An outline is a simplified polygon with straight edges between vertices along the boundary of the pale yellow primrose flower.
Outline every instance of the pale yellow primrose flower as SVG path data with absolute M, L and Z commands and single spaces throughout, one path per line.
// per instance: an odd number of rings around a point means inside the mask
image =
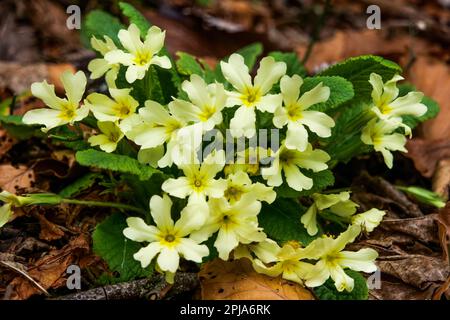
M 244 58 L 238 54 L 232 54 L 227 62 L 221 62 L 222 73 L 227 81 L 232 84 L 236 91 L 228 92 L 229 97 L 227 103 L 227 107 L 239 106 L 230 122 L 230 128 L 231 134 L 235 137 L 245 136 L 249 138 L 255 135 L 256 131 L 255 127 L 256 119 L 255 108 L 262 112 L 268 112 L 273 113 L 282 103 L 282 96 L 279 94 L 268 94 L 272 87 L 286 72 L 287 68 L 285 62 L 277 62 L 271 57 L 266 57 L 261 60 L 259 68 L 253 82 L 249 73 L 249 69 L 244 62 Z
M 317 223 L 317 213 L 322 210 L 329 209 L 333 213 L 339 216 L 344 217 L 349 217 L 355 213 L 358 206 L 356 203 L 350 200 L 350 192 L 342 192 L 338 194 L 320 194 L 316 193 L 312 195 L 314 202 L 302 216 L 301 218 L 301 222 L 305 227 L 309 235 L 313 235 L 317 234 L 318 230 Z
M 139 28 L 135 24 L 131 24 L 128 28 L 128 30 L 119 30 L 118 37 L 126 52 L 122 50 L 113 50 L 105 54 L 105 60 L 112 64 L 120 64 L 126 66 L 127 70 L 125 75 L 126 79 L 129 83 L 133 83 L 138 79 L 143 79 L 151 64 L 152 65 L 157 65 L 165 69 L 170 69 L 172 65 L 169 58 L 166 56 L 158 56 L 156 55 L 164 46 L 165 33 L 160 28 L 153 26 L 149 29 L 144 42 L 141 40 Z
M 84 94 L 87 81 L 85 74 L 81 71 L 73 74 L 69 71 L 65 71 L 61 76 L 61 80 L 66 91 L 66 98 L 60 98 L 56 96 L 54 85 L 49 85 L 46 81 L 33 83 L 31 86 L 31 91 L 34 96 L 42 100 L 50 109 L 45 108 L 30 110 L 23 117 L 24 124 L 41 124 L 46 127 L 41 130 L 45 132 L 53 128 L 67 124 L 72 124 L 85 118 L 89 113 L 89 108 L 85 105 L 80 106 L 80 102 Z
M 145 155 L 146 161 L 150 161 L 154 164 L 157 163 L 158 167 L 164 167 L 171 166 L 174 162 L 178 165 L 187 162 L 187 159 L 182 156 L 186 153 L 191 156 L 201 142 L 201 127 L 200 130 L 200 139 L 193 139 L 188 142 L 184 141 L 181 132 L 185 133 L 189 136 L 192 131 L 194 134 L 198 127 L 192 126 L 186 127 L 187 123 L 173 113 L 173 105 L 169 105 L 169 111 L 157 102 L 149 100 L 145 102 L 145 108 L 138 109 L 139 115 L 141 122 L 134 125 L 133 129 L 127 132 L 126 136 L 135 143 L 141 146 L 142 153 L 141 158 Z M 164 155 L 163 143 L 167 143 L 167 149 Z M 189 159 L 193 162 L 197 159 Z
M 218 252 L 219 256 L 222 260 L 228 260 L 230 252 L 237 247 L 240 243 L 245 244 L 249 244 L 253 242 L 259 242 L 265 240 L 266 236 L 258 225 L 257 215 L 259 214 L 261 207 L 261 203 L 255 200 L 254 196 L 246 195 L 232 205 L 223 198 L 216 198 L 210 199 L 208 203 L 210 214 L 203 227 L 191 234 L 191 238 L 200 242 L 207 240 L 214 233 L 218 232 L 217 238 L 214 245 Z
M 234 162 L 226 165 L 224 171 L 226 175 L 243 171 L 249 175 L 252 176 L 260 175 L 260 162 L 269 157 L 271 152 L 269 149 L 265 149 L 259 146 L 257 147 L 251 147 L 241 151 L 236 152 L 236 158 Z
M 231 203 L 233 203 L 240 200 L 243 195 L 250 193 L 255 197 L 255 201 L 266 201 L 267 203 L 271 203 L 275 200 L 277 192 L 273 191 L 273 187 L 268 187 L 263 184 L 258 182 L 252 184 L 252 180 L 249 178 L 248 174 L 242 171 L 236 172 L 236 173 L 228 175 L 227 180 L 227 187 L 224 193 L 224 197 Z
M 110 88 L 109 91 L 113 99 L 103 94 L 93 93 L 86 98 L 85 103 L 93 113 L 97 120 L 104 122 L 108 121 L 113 122 L 117 121 L 120 128 L 125 133 L 132 129 L 134 122 L 135 112 L 139 105 L 139 103 L 130 95 L 131 89 L 118 89 Z
M 345 267 L 346 268 L 367 273 L 371 273 L 376 272 L 377 268 L 374 262 L 378 255 L 375 250 L 368 248 L 361 249 L 355 252 L 349 251 L 343 251 L 346 245 L 354 241 L 361 231 L 361 227 L 357 225 L 351 225 L 346 231 L 342 233 L 335 239 L 327 237 L 317 239 L 310 243 L 307 248 L 310 254 L 308 258 L 313 259 L 320 259 L 305 277 L 305 284 L 309 287 L 316 287 L 322 285 L 330 277 L 334 280 L 336 289 L 341 292 L 342 290 L 352 291 L 354 286 L 354 280 L 344 272 Z
M 88 141 L 91 146 L 99 146 L 101 150 L 110 153 L 116 150 L 117 145 L 124 136 L 123 132 L 121 130 L 116 123 L 112 122 L 98 122 L 97 124 L 101 134 L 96 135 L 89 138 Z
M 253 259 L 252 253 L 261 261 L 266 264 L 278 261 L 278 254 L 281 248 L 279 246 L 274 240 L 267 238 L 260 242 L 248 244 L 241 244 L 233 250 L 233 257 L 235 260 L 243 258 L 247 258 L 253 262 L 254 258 Z
M 204 220 L 196 214 L 196 206 L 187 206 L 181 212 L 180 218 L 175 224 L 171 217 L 171 212 L 172 202 L 166 194 L 162 197 L 158 196 L 153 196 L 150 201 L 150 206 L 151 214 L 156 226 L 146 224 L 142 218 L 132 217 L 127 219 L 128 227 L 123 230 L 123 234 L 128 238 L 134 241 L 141 242 L 149 242 L 150 244 L 136 252 L 133 257 L 141 263 L 142 268 L 146 268 L 157 255 L 157 269 L 166 273 L 166 279 L 169 283 L 173 283 L 174 279 L 174 275 L 179 266 L 179 260 L 180 256 L 187 260 L 201 263 L 203 258 L 209 254 L 208 246 L 198 244 L 200 243 L 187 236 L 193 231 L 197 229 L 203 224 Z
M 309 250 L 302 248 L 294 248 L 291 244 L 287 243 L 275 253 L 277 257 L 276 263 L 270 266 L 266 266 L 260 259 L 253 259 L 253 266 L 255 271 L 273 277 L 277 277 L 281 275 L 283 279 L 289 280 L 303 285 L 306 275 L 310 273 L 314 266 L 314 265 L 300 260 L 307 258 Z
M 367 211 L 366 211 L 366 212 L 354 215 L 351 220 L 353 224 L 361 226 L 361 227 L 365 232 L 369 233 L 373 231 L 381 222 L 383 218 L 383 217 L 386 213 L 385 211 L 374 208 L 373 208 Z
M 424 95 L 420 92 L 410 92 L 402 97 L 398 97 L 399 93 L 399 89 L 397 87 L 397 82 L 405 79 L 399 75 L 395 75 L 392 79 L 384 83 L 381 76 L 375 73 L 371 73 L 369 81 L 373 88 L 372 95 L 374 106 L 371 110 L 382 120 L 388 120 L 388 119 L 399 126 L 403 126 L 406 130 L 407 134 L 410 134 L 410 128 L 402 124 L 401 116 L 406 115 L 411 115 L 419 117 L 426 113 L 427 107 L 421 103 Z
M 162 184 L 162 190 L 175 197 L 184 198 L 189 197 L 188 203 L 195 203 L 206 204 L 206 197 L 213 198 L 220 198 L 224 196 L 224 192 L 227 187 L 227 181 L 221 178 L 215 180 L 215 176 L 223 169 L 225 162 L 225 155 L 223 149 L 206 157 L 201 165 L 197 164 L 184 164 L 178 167 L 183 170 L 184 176 L 175 179 L 171 177 Z
M 283 183 L 282 172 L 283 170 L 287 184 L 293 189 L 297 191 L 308 190 L 312 188 L 313 184 L 313 180 L 302 173 L 300 168 L 309 169 L 315 172 L 326 170 L 328 166 L 326 163 L 330 160 L 330 156 L 325 151 L 317 149 L 313 150 L 312 145 L 308 144 L 306 149 L 303 153 L 295 149 L 288 149 L 283 142 L 279 150 L 273 154 L 274 160 L 270 167 L 261 169 L 261 173 L 269 186 L 279 186 Z
M 397 133 L 392 132 L 398 128 L 396 123 L 374 119 L 373 119 L 363 128 L 361 138 L 362 142 L 368 145 L 373 145 L 375 150 L 382 153 L 384 161 L 388 168 L 392 169 L 393 165 L 393 156 L 391 151 L 396 151 L 407 152 L 407 149 L 405 147 L 406 142 L 406 138 L 404 135 Z
M 227 99 L 226 91 L 221 83 L 206 84 L 205 82 L 200 76 L 193 74 L 190 79 L 190 81 L 185 80 L 182 84 L 182 88 L 187 94 L 191 102 L 186 101 L 179 99 L 174 99 L 170 104 L 170 110 L 179 118 L 189 123 L 193 122 L 196 123 L 201 122 L 203 125 L 203 131 L 209 131 L 222 122 L 222 114 L 221 112 L 225 106 Z
M 105 75 L 106 82 L 109 88 L 116 88 L 115 82 L 120 68 L 119 64 L 111 64 L 103 58 L 97 58 L 90 61 L 88 65 L 88 69 L 91 73 L 90 78 L 93 79 L 97 79 L 104 75 Z M 110 51 L 117 50 L 117 48 L 112 39 L 107 36 L 104 36 L 104 41 L 97 39 L 95 36 L 91 38 L 91 44 L 92 48 L 104 56 Z
M 330 89 L 321 83 L 309 91 L 304 93 L 300 97 L 300 89 L 303 83 L 303 79 L 297 75 L 291 77 L 284 75 L 280 82 L 280 87 L 284 102 L 284 106 L 276 109 L 273 119 L 274 125 L 278 128 L 283 128 L 287 123 L 287 134 L 285 142 L 287 148 L 302 151 L 306 149 L 308 142 L 308 132 L 305 127 L 306 126 L 320 137 L 327 137 L 331 136 L 331 128 L 335 125 L 334 120 L 323 112 L 307 110 L 313 105 L 327 101 L 330 95 Z

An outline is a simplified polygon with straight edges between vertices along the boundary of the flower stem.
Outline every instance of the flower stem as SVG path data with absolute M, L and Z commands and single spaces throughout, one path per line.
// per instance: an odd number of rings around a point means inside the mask
M 143 209 L 129 205 L 125 204 L 108 202 L 94 201 L 90 201 L 71 199 L 63 199 L 62 198 L 61 203 L 73 204 L 89 206 L 98 207 L 107 207 L 114 208 L 131 211 L 143 214 L 147 214 L 147 211 Z

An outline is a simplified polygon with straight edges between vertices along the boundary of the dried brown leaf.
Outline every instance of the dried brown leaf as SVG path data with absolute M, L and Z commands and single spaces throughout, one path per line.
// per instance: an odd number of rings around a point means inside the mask
M 8 164 L 0 165 L 0 188 L 7 191 L 12 193 L 16 193 L 20 189 L 26 189 L 31 187 L 35 180 L 35 174 L 33 169 L 26 167 L 28 166 L 21 165 L 17 167 Z
M 203 300 L 313 300 L 314 298 L 310 291 L 295 283 L 279 278 L 273 278 L 255 272 L 249 259 L 242 259 L 228 262 L 218 259 L 216 259 L 205 264 L 202 268 L 199 274 L 201 285 L 201 296 Z
M 79 235 L 62 248 L 53 250 L 35 262 L 32 266 L 28 268 L 28 275 L 41 285 L 44 289 L 57 288 L 64 285 L 66 272 L 68 266 L 77 262 L 81 255 L 86 255 L 89 251 L 89 239 L 84 235 Z M 11 298 L 17 300 L 26 299 L 35 294 L 41 293 L 40 289 L 38 288 L 27 279 L 23 277 L 16 277 L 9 285 L 13 288 L 14 292 Z

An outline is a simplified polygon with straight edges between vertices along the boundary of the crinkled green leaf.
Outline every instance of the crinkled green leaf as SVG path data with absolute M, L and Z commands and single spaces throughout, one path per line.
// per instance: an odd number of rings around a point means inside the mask
M 362 99 L 371 99 L 372 87 L 368 81 L 371 73 L 376 73 L 383 77 L 384 81 L 390 80 L 395 74 L 403 72 L 402 71 L 401 67 L 391 61 L 378 56 L 365 55 L 367 56 L 361 56 L 348 59 L 343 62 L 336 64 L 321 72 L 318 76 L 339 76 L 344 78 L 351 82 L 353 85 L 355 93 L 355 98 Z
M 359 273 L 352 270 L 344 270 L 348 275 L 354 279 L 354 289 L 350 292 L 345 291 L 341 292 L 337 291 L 334 282 L 331 278 L 329 279 L 321 286 L 314 288 L 314 292 L 319 300 L 368 300 L 368 288 L 366 279 Z
M 277 61 L 280 61 L 285 62 L 287 66 L 287 70 L 286 74 L 290 76 L 292 76 L 295 74 L 302 76 L 300 77 L 305 77 L 307 73 L 306 74 L 306 70 L 299 59 L 298 58 L 297 54 L 293 52 L 285 52 L 275 51 L 268 54 L 271 56 Z
M 313 77 L 305 78 L 303 84 L 301 88 L 301 94 L 311 90 L 322 82 L 324 86 L 330 87 L 330 97 L 326 102 L 314 105 L 308 110 L 315 110 L 323 112 L 327 112 L 328 110 L 333 109 L 338 107 L 344 103 L 350 100 L 354 97 L 354 92 L 352 83 L 341 77 L 335 76 L 328 77 Z
M 40 129 L 40 125 L 28 125 L 22 122 L 22 116 L 14 115 L 0 115 L 0 123 L 2 127 L 6 129 L 11 136 L 20 140 L 25 140 L 30 138 L 34 136 L 37 137 L 45 137 L 45 135 Z
M 86 16 L 82 25 L 81 32 L 81 39 L 84 46 L 91 49 L 90 41 L 93 36 L 99 39 L 103 39 L 105 35 L 109 37 L 114 41 L 116 45 L 120 46 L 120 42 L 118 39 L 118 33 L 120 30 L 125 28 L 121 22 L 115 17 L 108 13 L 101 10 L 93 10 Z
M 195 57 L 187 53 L 183 52 L 177 52 L 176 54 L 178 57 L 176 64 L 178 72 L 183 75 L 189 76 L 193 74 L 197 74 L 197 75 L 201 76 L 205 75 L 202 67 Z
M 141 164 L 137 160 L 124 155 L 121 155 L 109 153 L 92 149 L 82 151 L 78 151 L 76 154 L 76 158 L 77 162 L 84 166 L 96 167 L 96 168 L 131 174 L 138 176 L 142 180 L 147 180 L 155 173 L 161 172 L 160 171 L 149 166 Z
M 59 195 L 64 198 L 66 198 L 73 197 L 77 195 L 81 192 L 93 186 L 96 182 L 98 180 L 102 177 L 102 175 L 97 173 L 88 173 L 67 186 L 59 192 Z
M 263 52 L 263 48 L 261 43 L 254 43 L 240 49 L 235 53 L 237 53 L 243 56 L 245 63 L 248 67 L 251 71 L 255 65 L 258 58 L 262 53 Z
M 301 215 L 306 212 L 306 208 L 300 205 L 296 200 L 292 199 L 281 198 L 270 204 L 263 203 L 261 211 L 258 216 L 259 224 L 263 228 L 265 233 L 272 239 L 280 243 L 281 243 L 291 240 L 299 241 L 304 247 L 317 237 L 320 236 L 320 232 L 314 236 L 310 236 L 300 221 Z
M 139 28 L 141 35 L 141 37 L 145 37 L 149 28 L 151 26 L 149 22 L 135 7 L 128 3 L 124 2 L 119 2 L 119 6 L 123 14 L 128 18 L 130 23 L 134 24 Z
M 103 259 L 106 261 L 111 271 L 117 272 L 119 275 L 115 282 L 120 282 L 129 281 L 138 278 L 148 277 L 152 275 L 153 271 L 153 267 L 152 264 L 148 267 L 144 269 L 141 267 L 140 263 L 133 258 L 133 254 L 137 252 L 142 246 L 138 243 L 125 238 L 123 231 L 127 226 L 125 217 L 119 213 L 115 213 L 97 225 L 92 237 L 93 239 L 93 251 Z

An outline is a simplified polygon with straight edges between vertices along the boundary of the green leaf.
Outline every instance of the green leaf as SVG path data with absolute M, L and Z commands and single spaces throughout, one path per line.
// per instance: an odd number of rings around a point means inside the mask
M 17 139 L 22 140 L 26 140 L 34 136 L 37 137 L 44 138 L 45 134 L 40 130 L 40 125 L 28 125 L 22 122 L 22 116 L 14 115 L 0 115 L 0 123 L 2 127 L 6 129 L 10 135 Z
M 119 276 L 117 282 L 129 281 L 137 278 L 148 277 L 152 275 L 153 271 L 153 267 L 151 264 L 148 268 L 143 269 L 138 261 L 133 258 L 133 254 L 137 252 L 141 247 L 141 245 L 128 239 L 123 235 L 123 231 L 127 226 L 125 217 L 121 213 L 116 213 L 107 218 L 97 226 L 93 234 L 93 251 L 103 259 L 106 261 L 111 271 L 119 273 Z
M 427 106 L 428 110 L 423 116 L 417 117 L 411 115 L 407 115 L 402 117 L 403 123 L 412 128 L 416 127 L 420 123 L 433 118 L 437 116 L 440 110 L 438 103 L 429 97 L 425 96 L 424 97 L 421 102 L 422 103 Z M 409 84 L 403 84 L 399 86 L 399 97 L 403 96 L 412 91 L 417 91 L 415 87 Z
M 183 52 L 177 52 L 176 54 L 179 58 L 176 63 L 177 69 L 180 74 L 188 76 L 195 74 L 202 76 L 204 75 L 204 72 L 202 67 L 197 61 L 195 57 L 187 53 Z
M 116 17 L 113 16 L 108 13 L 101 10 L 93 10 L 88 14 L 84 20 L 81 30 L 81 39 L 84 46 L 91 49 L 90 41 L 93 36 L 99 39 L 103 39 L 105 35 L 111 38 L 115 43 L 118 47 L 120 45 L 120 41 L 118 39 L 118 33 L 120 30 L 125 28 Z
M 304 78 L 307 74 L 306 70 L 299 59 L 298 58 L 297 54 L 292 52 L 285 52 L 275 51 L 268 54 L 271 56 L 277 61 L 280 61 L 285 62 L 287 66 L 287 70 L 286 74 L 290 76 L 292 76 L 295 74 L 299 75 Z
M 298 198 L 302 196 L 308 196 L 322 191 L 328 187 L 333 185 L 335 181 L 333 174 L 330 170 L 326 170 L 315 173 L 309 170 L 307 171 L 302 171 L 305 175 L 313 179 L 313 187 L 309 190 L 297 191 L 291 188 L 285 183 L 279 187 L 277 187 L 274 189 L 279 197 L 284 198 Z
M 71 184 L 67 186 L 62 190 L 58 193 L 61 197 L 66 198 L 73 197 L 77 195 L 81 192 L 93 186 L 96 182 L 96 180 L 100 179 L 103 175 L 96 173 L 89 173 L 76 180 Z
M 155 173 L 161 172 L 156 169 L 146 165 L 140 164 L 137 160 L 124 155 L 113 154 L 95 150 L 93 149 L 82 151 L 78 151 L 76 154 L 76 158 L 77 162 L 84 166 L 89 166 L 112 171 L 131 174 L 138 176 L 140 180 L 147 180 Z
M 359 273 L 352 270 L 344 270 L 348 275 L 354 279 L 354 289 L 350 292 L 345 291 L 341 292 L 337 291 L 334 282 L 331 278 L 326 281 L 323 285 L 313 289 L 316 296 L 321 300 L 368 300 L 368 291 L 367 282 L 365 278 Z
M 134 24 L 139 28 L 141 35 L 141 37 L 145 37 L 148 31 L 148 30 L 151 26 L 149 22 L 135 7 L 128 3 L 124 2 L 119 2 L 119 6 L 122 12 L 129 20 L 130 24 Z
M 402 71 L 401 67 L 391 61 L 378 56 L 365 55 L 367 56 L 361 56 L 348 59 L 341 63 L 332 66 L 317 75 L 320 76 L 339 76 L 346 79 L 352 83 L 355 93 L 355 98 L 362 99 L 371 99 L 372 87 L 368 81 L 371 73 L 376 73 L 383 77 L 384 81 L 390 80 L 395 74 L 403 72 Z
M 405 187 L 403 186 L 397 186 L 398 189 L 401 190 L 406 193 L 413 197 L 418 201 L 425 204 L 437 207 L 437 208 L 441 208 L 445 207 L 446 203 L 445 199 L 438 194 L 429 190 L 420 187 L 414 186 Z
M 329 77 L 315 77 L 305 78 L 303 84 L 301 88 L 301 95 L 310 90 L 311 90 L 322 82 L 324 86 L 330 87 L 330 97 L 326 102 L 314 105 L 310 110 L 315 110 L 323 112 L 336 108 L 346 102 L 350 100 L 354 97 L 354 92 L 352 83 L 341 77 L 335 76 Z
M 272 239 L 280 243 L 292 240 L 297 240 L 304 246 L 308 245 L 311 241 L 320 236 L 320 232 L 314 236 L 310 236 L 300 221 L 301 215 L 306 212 L 306 208 L 302 206 L 296 201 L 293 199 L 288 199 L 282 198 L 276 200 L 274 203 L 270 204 L 263 203 L 261 211 L 258 216 L 259 224 L 263 228 L 265 233 Z
M 261 43 L 254 43 L 240 49 L 236 52 L 244 57 L 245 64 L 247 65 L 250 70 L 252 70 L 255 65 L 258 58 L 262 53 L 263 52 L 263 48 Z
M 167 176 L 161 173 L 156 173 L 151 176 L 149 180 L 143 181 L 136 179 L 135 176 L 126 174 L 122 176 L 123 181 L 129 186 L 129 190 L 124 191 L 122 197 L 125 199 L 129 199 L 136 205 L 148 211 L 150 197 L 154 195 L 159 195 L 162 193 L 161 186 L 163 182 L 167 179 Z

